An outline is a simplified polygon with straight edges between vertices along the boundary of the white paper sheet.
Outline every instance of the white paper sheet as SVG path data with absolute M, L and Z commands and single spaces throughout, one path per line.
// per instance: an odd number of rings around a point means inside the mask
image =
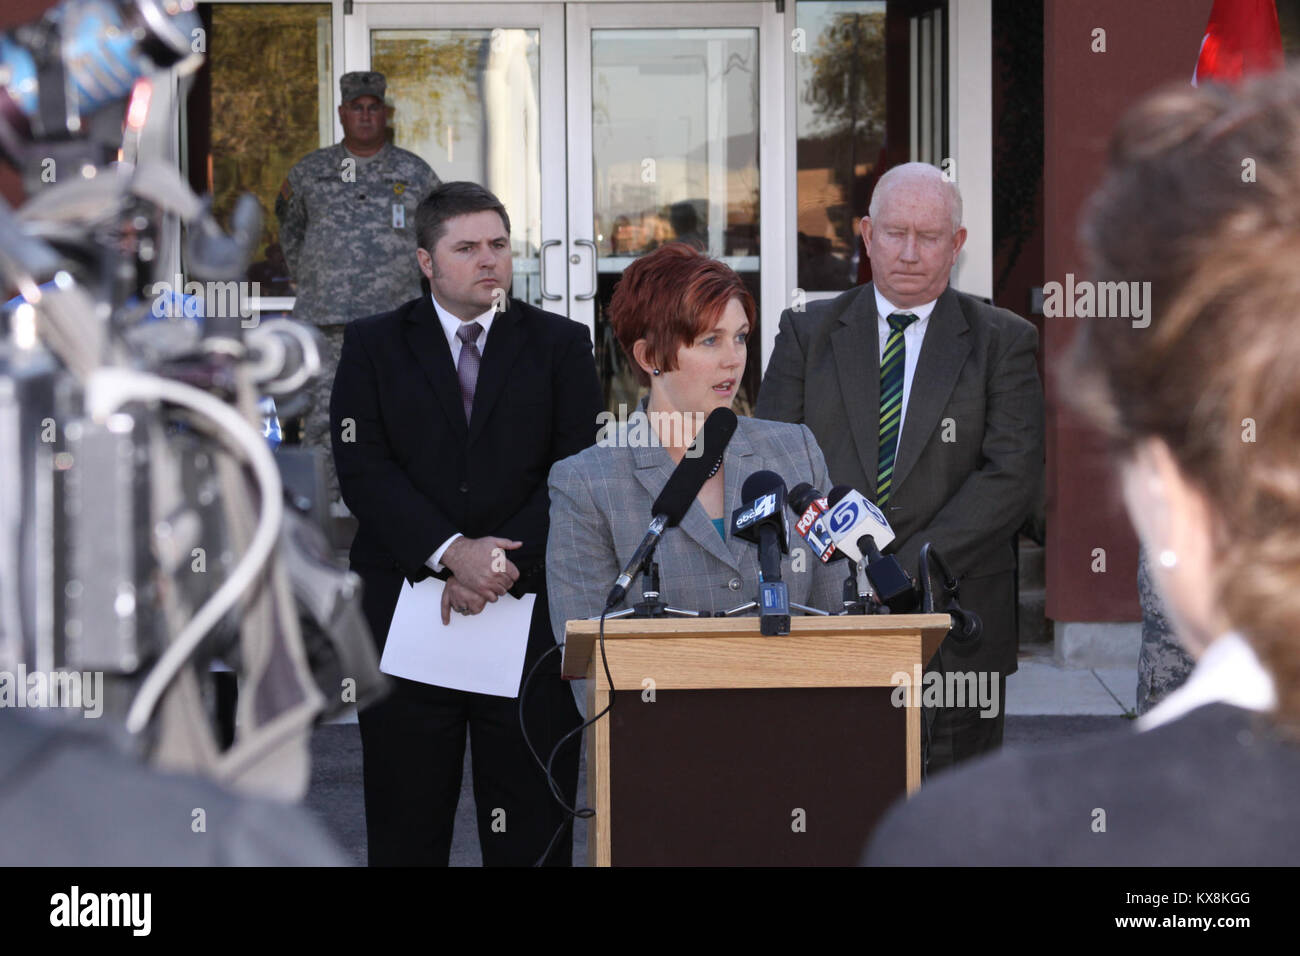
M 485 606 L 481 613 L 467 616 L 452 612 L 449 626 L 441 622 L 441 601 L 445 585 L 437 578 L 427 578 L 414 585 L 404 582 L 392 620 L 379 669 L 390 675 L 437 686 L 506 697 L 518 697 L 535 596 L 529 593 L 519 600 L 508 594 Z

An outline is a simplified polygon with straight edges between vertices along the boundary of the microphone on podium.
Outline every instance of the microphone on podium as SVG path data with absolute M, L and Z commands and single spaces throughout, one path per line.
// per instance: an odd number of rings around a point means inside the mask
M 749 476 L 742 487 L 742 499 L 745 503 L 733 513 L 732 532 L 734 536 L 758 544 L 760 564 L 760 633 L 769 636 L 790 634 L 790 608 L 787 584 L 781 580 L 781 555 L 788 552 L 788 536 L 785 515 L 787 489 L 782 478 L 770 471 L 758 471 Z
M 917 603 L 915 585 L 895 557 L 882 555 L 880 551 L 894 540 L 895 534 L 883 514 L 867 497 L 847 486 L 836 486 L 827 496 L 829 506 L 827 525 L 836 546 L 865 571 L 866 576 L 881 603 L 897 614 L 914 609 Z
M 663 531 L 680 523 L 704 484 L 721 466 L 726 448 L 737 427 L 737 417 L 731 409 L 719 407 L 712 412 L 652 506 L 652 519 L 645 535 L 608 594 L 605 609 L 606 613 L 623 600 L 632 581 L 653 553 Z
M 951 622 L 949 634 L 956 643 L 972 643 L 982 636 L 982 623 L 978 615 L 961 607 L 957 599 L 958 583 L 933 545 L 927 541 L 922 547 L 919 559 L 919 586 L 907 573 L 894 555 L 881 555 L 881 550 L 895 540 L 895 534 L 884 515 L 869 499 L 847 486 L 836 486 L 827 496 L 829 507 L 825 517 L 825 522 L 836 547 L 865 570 L 865 575 L 881 603 L 894 613 L 905 613 L 919 608 L 928 613 L 935 611 L 929 580 L 929 562 L 934 561 L 942 571 L 947 604 L 939 612 L 949 614 Z
M 824 564 L 846 556 L 836 548 L 825 519 L 829 506 L 826 496 L 807 482 L 801 482 L 789 491 L 788 505 L 798 517 L 795 528 L 819 560 Z

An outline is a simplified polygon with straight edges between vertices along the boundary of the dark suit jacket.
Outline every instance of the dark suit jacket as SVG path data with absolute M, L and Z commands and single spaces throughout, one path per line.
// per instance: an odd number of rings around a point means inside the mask
M 353 321 L 346 328 L 330 404 L 332 442 L 341 493 L 360 525 L 351 549 L 351 564 L 368 588 L 365 612 L 381 651 L 403 578 L 415 582 L 433 574 L 424 562 L 456 531 L 473 538 L 491 535 L 522 541 L 524 546 L 507 554 L 522 573 L 514 593 L 538 593 L 533 619 L 534 644 L 546 648 L 552 643 L 547 606 L 544 563 L 549 521 L 547 478 L 552 464 L 593 444 L 602 403 L 589 333 L 583 325 L 516 300 L 494 318 L 484 350 L 471 421 L 467 426 L 451 352 L 431 300 L 425 295 L 391 312 Z
M 869 865 L 1032 865 L 1213 866 L 1300 865 L 1300 811 L 1294 795 L 1300 788 L 1300 747 L 1281 738 L 1261 714 L 1220 703 L 1203 706 L 1172 722 L 1139 734 L 1129 728 L 1064 747 L 1009 749 L 938 775 L 910 799 L 896 804 L 877 827 L 864 861 Z
M 1035 501 L 1043 474 L 1043 398 L 1036 365 L 1037 331 L 1028 321 L 949 288 L 940 296 L 931 315 L 916 368 L 896 457 L 890 501 L 883 510 L 897 536 L 889 549 L 915 575 L 921 545 L 930 540 L 962 582 L 961 603 L 981 616 L 986 634 L 976 646 L 961 648 L 948 641 L 941 648 L 947 669 L 994 670 L 1008 675 L 1016 670 L 1013 537 Z M 879 425 L 879 346 L 874 289 L 869 283 L 830 299 L 809 304 L 803 313 L 785 310 L 756 405 L 756 416 L 808 424 L 824 453 L 833 482 L 849 485 L 875 500 Z

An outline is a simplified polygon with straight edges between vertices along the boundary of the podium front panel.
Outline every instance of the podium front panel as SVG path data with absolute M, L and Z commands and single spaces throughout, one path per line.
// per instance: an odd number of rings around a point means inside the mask
M 618 693 L 609 716 L 609 798 L 614 814 L 610 845 L 612 865 L 856 865 L 869 834 L 887 807 L 907 790 L 906 709 L 892 706 L 890 687 L 819 687 L 686 690 L 658 690 L 651 702 L 635 691 Z

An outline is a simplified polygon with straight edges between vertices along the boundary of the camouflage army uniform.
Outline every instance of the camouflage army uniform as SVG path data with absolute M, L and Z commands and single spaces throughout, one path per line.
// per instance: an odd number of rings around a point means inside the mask
M 415 214 L 418 204 L 440 181 L 431 168 L 415 154 L 386 143 L 373 157 L 354 157 L 341 143 L 309 153 L 291 169 L 274 207 L 280 226 L 280 240 L 297 287 L 293 318 L 317 325 L 326 343 L 325 370 L 312 388 L 312 405 L 305 417 L 303 444 L 323 449 L 327 467 L 327 487 L 331 503 L 340 497 L 330 451 L 328 403 L 346 322 L 354 318 L 390 310 L 421 294 L 421 275 L 416 258 Z
M 1136 701 L 1138 714 L 1143 714 L 1183 684 L 1192 670 L 1194 661 L 1178 642 L 1164 613 L 1163 604 L 1155 589 L 1147 564 L 1145 552 L 1140 552 L 1138 574 L 1139 597 L 1143 615 Z

